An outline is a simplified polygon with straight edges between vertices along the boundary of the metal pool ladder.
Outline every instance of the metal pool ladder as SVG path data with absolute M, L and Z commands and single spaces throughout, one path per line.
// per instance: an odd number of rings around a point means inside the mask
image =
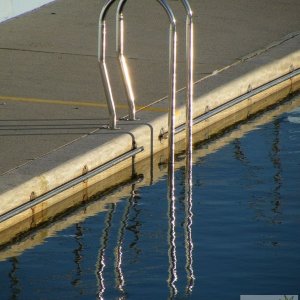
M 176 97 L 176 72 L 177 66 L 176 62 L 177 50 L 177 39 L 176 20 L 173 12 L 166 0 L 156 0 L 162 7 L 166 13 L 170 24 L 169 35 L 169 115 L 168 126 L 169 152 L 174 153 L 175 119 Z M 181 0 L 186 12 L 186 79 L 187 83 L 186 94 L 186 149 L 189 153 L 192 147 L 193 99 L 193 66 L 194 52 L 193 29 L 193 13 L 188 0 Z M 102 9 L 99 19 L 98 60 L 109 112 L 109 123 L 108 128 L 113 129 L 117 129 L 117 117 L 115 104 L 106 61 L 106 50 L 107 46 L 106 35 L 106 19 L 109 9 L 116 0 L 108 0 Z M 135 99 L 129 70 L 124 52 L 124 16 L 123 11 L 126 4 L 127 0 L 119 0 L 116 15 L 116 30 L 117 34 L 116 49 L 122 73 L 122 78 L 126 93 L 129 111 L 128 120 L 136 120 L 136 114 Z M 174 155 L 170 162 L 174 164 Z
M 171 298 L 177 294 L 176 282 L 177 278 L 176 240 L 175 223 L 176 225 L 175 187 L 175 128 L 176 90 L 176 75 L 177 67 L 176 63 L 177 49 L 177 39 L 176 20 L 174 14 L 166 0 L 155 0 L 162 6 L 166 13 L 168 18 L 170 27 L 169 32 L 169 90 L 168 143 L 168 196 L 169 230 L 170 234 L 169 241 L 169 275 L 168 279 Z M 186 132 L 186 189 L 185 193 L 186 205 L 186 209 L 189 214 L 186 224 L 187 237 L 186 239 L 189 245 L 186 248 L 190 258 L 187 262 L 188 282 L 187 291 L 192 291 L 195 277 L 193 273 L 193 263 L 192 258 L 193 246 L 191 236 L 192 214 L 192 137 L 193 115 L 193 64 L 194 56 L 193 23 L 193 13 L 189 4 L 188 0 L 181 0 L 186 12 L 186 114 L 186 122 L 185 126 Z M 116 0 L 108 0 L 102 10 L 99 19 L 99 42 L 98 59 L 110 116 L 108 128 L 113 129 L 117 129 L 117 121 L 116 110 L 106 63 L 106 17 L 109 9 Z M 136 120 L 135 99 L 129 70 L 124 52 L 124 18 L 123 11 L 127 0 L 119 0 L 116 16 L 117 38 L 116 45 L 116 49 L 122 73 L 122 78 L 126 92 L 127 100 L 129 109 L 128 120 Z M 104 270 L 100 269 L 99 275 Z

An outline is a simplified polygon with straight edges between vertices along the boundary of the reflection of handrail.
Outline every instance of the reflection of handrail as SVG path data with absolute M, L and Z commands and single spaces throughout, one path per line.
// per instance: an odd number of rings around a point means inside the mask
M 125 293 L 124 288 L 125 284 L 125 280 L 124 275 L 122 269 L 123 244 L 125 235 L 125 231 L 127 228 L 130 211 L 133 205 L 133 201 L 136 195 L 135 192 L 135 184 L 132 185 L 132 190 L 130 198 L 128 201 L 121 220 L 121 224 L 120 229 L 118 235 L 118 239 L 117 244 L 115 250 L 115 262 L 116 282 L 116 286 L 119 291 L 124 295 Z
M 185 239 L 186 261 L 187 283 L 186 289 L 186 293 L 189 294 L 192 292 L 194 285 L 195 278 L 193 268 L 193 250 L 192 229 L 193 218 L 192 207 L 192 164 L 186 164 L 185 181 L 185 220 L 184 224 L 185 230 Z M 192 158 L 190 157 L 185 160 L 191 162 Z M 190 153 L 186 155 L 192 155 Z
M 168 243 L 169 247 L 168 251 L 169 263 L 169 271 L 168 282 L 170 294 L 170 300 L 176 295 L 178 291 L 176 286 L 177 278 L 178 280 L 177 273 L 177 264 L 176 241 L 176 214 L 175 181 L 174 179 L 175 175 L 174 168 L 174 164 L 172 168 L 172 166 L 168 168 L 168 222 L 169 220 L 168 229 Z
M 105 263 L 105 253 L 108 245 L 108 241 L 110 229 L 112 225 L 112 221 L 116 206 L 114 203 L 112 203 L 107 215 L 105 222 L 105 227 L 103 230 L 101 241 L 101 247 L 99 251 L 97 265 L 97 269 L 96 273 L 98 281 L 98 299 L 100 300 L 104 300 L 103 296 L 105 291 L 105 282 L 104 277 L 103 275 L 106 264 Z

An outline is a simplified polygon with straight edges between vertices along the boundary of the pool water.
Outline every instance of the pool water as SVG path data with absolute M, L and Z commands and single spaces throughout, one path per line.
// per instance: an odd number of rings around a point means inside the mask
M 240 295 L 263 295 L 300 294 L 300 107 L 272 118 L 265 124 L 256 124 L 257 119 L 250 120 L 254 129 L 243 136 L 233 139 L 220 149 L 193 162 L 193 193 L 191 203 L 185 196 L 185 170 L 181 167 L 175 174 L 175 196 L 174 211 L 170 211 L 170 202 L 167 198 L 167 177 L 163 178 L 154 185 L 138 189 L 130 196 L 117 203 L 108 204 L 106 210 L 45 238 L 44 243 L 0 263 L 0 299 L 204 299 L 240 299 Z M 209 147 L 209 143 L 196 145 L 196 149 Z

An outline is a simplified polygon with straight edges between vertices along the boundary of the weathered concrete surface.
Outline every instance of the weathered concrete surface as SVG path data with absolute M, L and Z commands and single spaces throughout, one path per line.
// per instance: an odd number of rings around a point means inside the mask
M 135 159 L 141 160 L 166 147 L 166 141 L 159 141 L 160 132 L 167 129 L 166 101 L 161 101 L 139 112 L 140 122 L 120 122 L 121 131 L 95 130 L 102 124 L 107 124 L 107 115 L 96 57 L 98 6 L 95 0 L 88 3 L 64 0 L 56 2 L 34 13 L 0 25 L 0 95 L 1 150 L 0 183 L 0 215 L 5 212 L 70 180 L 132 149 L 133 144 L 145 147 L 145 151 Z M 226 7 L 218 7 L 217 2 L 191 1 L 196 13 L 196 46 L 198 50 L 196 57 L 196 79 L 203 78 L 195 87 L 195 117 L 246 92 L 250 87 L 254 88 L 300 67 L 300 33 L 289 35 L 261 51 L 253 53 L 259 47 L 299 28 L 299 21 L 294 12 L 300 5 L 294 0 L 285 5 L 294 4 L 294 10 L 287 12 L 281 2 L 274 0 L 274 7 L 261 13 L 265 1 L 254 1 L 241 7 L 240 1 L 229 1 Z M 158 6 L 147 0 L 137 2 L 127 16 L 132 18 L 129 26 L 133 34 L 128 36 L 128 50 L 139 106 L 146 106 L 165 95 L 167 90 L 168 71 L 167 62 L 167 25 Z M 195 127 L 203 139 L 288 95 L 293 90 L 299 89 L 299 76 L 246 101 Z M 33 225 L 40 223 L 43 218 L 35 218 L 33 214 L 43 215 L 44 208 L 53 206 L 72 194 L 81 193 L 83 200 L 92 195 L 85 192 L 87 187 L 113 175 L 116 171 L 129 167 L 132 161 L 125 161 L 117 167 L 71 189 L 68 195 L 60 195 L 19 216 L 18 222 L 34 217 Z M 120 78 L 112 55 L 110 62 L 113 69 L 112 76 L 120 115 L 126 115 L 126 108 Z M 184 123 L 184 90 L 178 93 L 178 124 Z M 183 54 L 182 49 L 179 53 L 179 87 L 184 85 Z M 286 16 L 286 25 L 278 27 L 274 19 L 265 18 L 272 13 L 274 18 Z M 0 230 L 5 230 L 17 221 L 11 220 L 2 223 Z M 139 15 L 145 4 L 149 5 L 149 14 Z M 158 16 L 153 27 L 146 27 L 154 21 L 152 16 L 157 10 Z M 221 68 L 225 69 L 203 79 L 205 75 Z M 181 6 L 175 1 L 174 6 L 177 14 Z M 181 29 L 179 46 L 184 46 Z M 201 13 L 204 7 L 211 13 Z M 178 25 L 185 26 L 181 18 Z M 161 30 L 162 25 L 166 25 L 166 31 Z M 184 138 L 181 133 L 176 140 Z M 252 54 L 245 58 L 246 53 Z M 138 24 L 138 28 L 131 27 Z M 235 39 L 238 35 L 239 43 Z
M 1 125 L 0 142 L 1 159 L 0 174 L 23 163 L 30 161 L 71 141 L 101 124 L 107 123 L 107 112 L 105 106 L 105 100 L 96 58 L 97 48 L 97 26 L 99 11 L 105 1 L 58 0 L 38 10 L 0 24 L 0 121 Z M 218 69 L 236 62 L 242 57 L 300 28 L 300 4 L 298 0 L 281 1 L 277 0 L 227 1 L 221 5 L 219 0 L 190 0 L 195 12 L 196 29 L 196 60 L 195 79 L 198 79 Z M 128 18 L 127 51 L 132 72 L 138 105 L 143 106 L 166 95 L 168 80 L 168 44 L 168 26 L 164 13 L 154 0 L 128 1 L 126 12 Z M 178 88 L 184 87 L 184 25 L 183 10 L 179 1 L 169 1 L 178 16 L 179 42 L 179 59 L 180 64 Z M 125 98 L 115 58 L 108 60 L 112 68 L 112 75 L 115 97 L 119 106 L 118 111 L 119 116 L 126 114 Z M 109 54 L 114 57 L 114 25 L 109 40 Z M 64 101 L 59 104 L 55 102 L 44 102 L 43 99 Z M 114 15 L 111 11 L 110 20 L 114 22 Z M 33 103 L 32 97 L 42 101 Z M 21 97 L 24 101 L 16 101 Z

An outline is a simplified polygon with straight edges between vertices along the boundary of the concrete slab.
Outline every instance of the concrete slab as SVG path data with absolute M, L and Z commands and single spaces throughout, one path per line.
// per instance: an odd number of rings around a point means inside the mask
M 128 44 L 126 49 L 133 75 L 139 108 L 147 107 L 138 112 L 141 122 L 120 122 L 121 131 L 97 130 L 101 125 L 107 124 L 107 114 L 104 95 L 97 64 L 97 24 L 100 7 L 98 1 L 83 2 L 78 0 L 60 0 L 34 12 L 4 23 L 0 25 L 0 148 L 1 152 L 0 177 L 0 215 L 36 197 L 40 196 L 137 146 L 142 146 L 146 149 L 137 159 L 141 160 L 166 147 L 166 141 L 158 139 L 167 127 L 167 103 L 165 95 L 168 88 L 168 25 L 156 1 L 142 0 L 136 3 L 129 2 L 127 11 L 128 23 Z M 272 80 L 300 68 L 300 33 L 294 33 L 282 38 L 283 34 L 298 30 L 300 23 L 298 16 L 300 2 L 292 0 L 284 3 L 280 1 L 229 1 L 222 7 L 215 1 L 190 1 L 196 12 L 196 54 L 195 117 L 200 115 Z M 252 97 L 195 127 L 203 139 L 263 108 L 280 100 L 299 87 L 299 75 L 268 89 L 260 95 Z M 119 116 L 125 116 L 127 109 L 119 72 L 113 50 L 114 34 L 109 39 L 110 56 L 109 61 Z M 184 17 L 179 19 L 179 57 L 178 88 L 184 87 Z M 128 159 L 117 167 L 73 188 L 67 197 L 111 176 L 117 171 L 130 166 Z M 177 125 L 185 123 L 184 102 L 184 90 L 178 93 Z M 64 196 L 59 195 L 36 208 L 40 211 L 61 202 Z M 180 2 L 176 1 L 171 4 L 178 15 L 182 10 Z M 19 221 L 30 217 L 37 212 L 29 210 L 23 213 Z M 13 221 L 9 220 L 1 224 L 1 229 L 6 230 Z M 266 48 L 265 44 L 280 38 L 281 39 Z M 184 137 L 181 133 L 177 138 L 178 142 Z M 42 222 L 35 217 L 35 224 Z M 280 22 L 273 21 L 280 16 Z M 84 192 L 83 199 L 89 195 Z M 259 52 L 254 51 L 263 46 Z
M 138 115 L 141 120 L 134 122 L 120 121 L 121 130 L 108 130 L 100 129 L 79 139 L 11 171 L 5 173 L 1 176 L 0 193 L 0 216 L 51 191 L 112 160 L 137 147 L 143 147 L 144 151 L 134 158 L 134 162 L 140 161 L 167 147 L 167 140 L 162 139 L 162 133 L 166 132 L 168 120 L 168 112 L 152 112 L 141 110 Z M 238 102 L 211 116 L 194 126 L 195 132 L 201 132 L 200 140 L 204 140 L 233 124 L 279 101 L 300 88 L 300 33 L 290 38 L 268 50 L 237 64 L 199 82 L 195 86 L 194 117 L 202 116 L 243 95 L 248 95 Z M 42 212 L 45 207 L 53 206 L 74 193 L 78 193 L 128 167 L 132 166 L 132 160 L 127 159 L 93 177 L 78 183 L 64 193 L 50 198 L 37 206 L 37 210 Z M 176 113 L 176 125 L 185 124 L 185 92 L 178 92 L 178 107 Z M 249 94 L 249 88 L 256 89 L 269 82 L 291 72 L 291 65 L 298 72 L 292 77 L 284 79 L 275 85 L 266 86 L 265 90 L 253 95 Z M 18 215 L 18 219 L 23 220 L 37 213 L 36 208 L 33 212 L 30 208 Z M 0 223 L 0 228 L 6 229 L 13 219 L 10 219 Z M 167 101 L 162 101 L 153 105 L 155 109 L 162 105 L 166 105 Z M 175 135 L 178 142 L 184 139 L 184 133 Z M 88 198 L 85 193 L 83 199 Z
M 35 11 L 10 20 L 0 24 L 0 119 L 3 125 L 10 125 L 5 120 L 9 119 L 19 121 L 21 125 L 23 120 L 32 120 L 33 124 L 46 117 L 51 120 L 60 119 L 60 124 L 67 126 L 71 120 L 80 119 L 85 120 L 98 119 L 101 124 L 107 117 L 104 94 L 99 74 L 96 56 L 97 50 L 97 25 L 100 9 L 105 1 L 58 0 Z M 229 1 L 221 5 L 219 1 L 191 0 L 191 4 L 195 12 L 196 31 L 196 62 L 195 75 L 198 79 L 222 67 L 232 64 L 245 55 L 258 49 L 290 32 L 299 30 L 300 26 L 299 16 L 300 4 L 298 0 L 281 1 L 277 0 Z M 167 63 L 168 47 L 168 26 L 163 12 L 155 1 L 143 0 L 137 2 L 129 1 L 125 14 L 128 19 L 127 32 L 128 42 L 126 48 L 134 81 L 138 105 L 143 106 L 166 95 L 168 82 L 168 67 Z M 77 135 L 64 134 L 65 130 L 45 142 L 46 131 L 32 138 L 6 134 L 1 136 L 1 155 L 0 174 L 29 160 L 36 158 L 80 136 L 81 132 Z M 120 80 L 119 70 L 116 64 L 114 49 L 114 17 L 112 12 L 110 16 L 111 34 L 109 41 L 110 57 L 109 62 L 112 67 L 112 75 L 115 97 L 120 108 L 118 115 L 124 115 L 125 96 Z M 183 10 L 179 1 L 172 1 L 171 5 L 178 16 L 179 40 L 179 69 L 178 88 L 184 87 L 184 25 Z M 72 102 L 69 108 L 57 103 L 52 105 L 32 102 L 14 103 L 10 97 L 20 98 L 31 98 Z M 102 105 L 98 108 L 73 105 L 76 102 L 94 102 Z M 17 145 L 25 141 L 27 143 L 21 148 Z

